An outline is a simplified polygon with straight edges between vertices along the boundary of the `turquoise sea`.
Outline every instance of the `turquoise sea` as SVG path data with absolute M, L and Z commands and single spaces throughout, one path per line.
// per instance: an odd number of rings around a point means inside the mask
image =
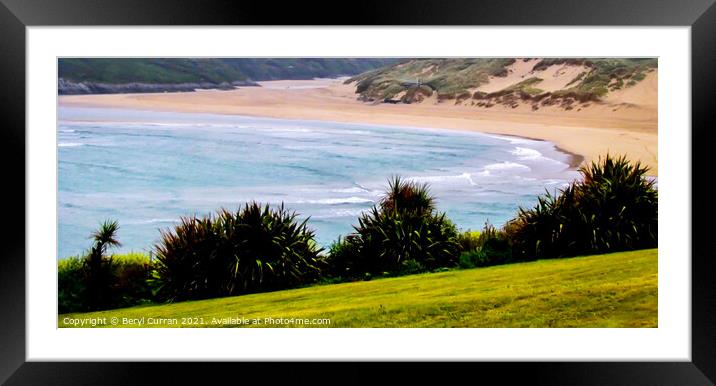
M 576 178 L 578 173 L 568 167 L 570 157 L 548 142 L 451 130 L 260 118 L 224 115 L 179 113 L 97 108 L 60 107 L 57 131 L 58 155 L 58 258 L 82 253 L 92 244 L 88 236 L 105 219 L 119 220 L 120 252 L 149 251 L 160 236 L 159 230 L 171 228 L 181 216 L 206 215 L 222 207 L 232 210 L 250 200 L 274 204 L 283 203 L 304 218 L 310 216 L 309 226 L 316 230 L 318 242 L 326 246 L 339 236 L 351 232 L 359 214 L 378 202 L 389 178 L 394 175 L 429 183 L 439 206 L 462 229 L 481 229 L 487 220 L 498 226 L 514 216 L 519 206 L 532 206 L 545 189 L 552 192 Z

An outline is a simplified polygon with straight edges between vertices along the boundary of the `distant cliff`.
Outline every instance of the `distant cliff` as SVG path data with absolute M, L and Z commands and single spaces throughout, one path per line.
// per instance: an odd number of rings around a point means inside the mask
M 197 58 L 59 58 L 58 63 L 58 93 L 62 95 L 75 94 L 87 94 L 169 92 L 191 91 L 210 88 L 229 89 L 238 86 L 256 86 L 255 81 L 285 79 L 306 79 L 354 75 L 395 63 L 395 59 L 369 58 Z
M 115 84 L 92 82 L 74 82 L 60 78 L 58 81 L 58 95 L 94 94 L 140 93 L 182 92 L 190 92 L 199 89 L 219 89 L 226 90 L 241 86 L 260 86 L 256 83 L 251 81 L 239 81 L 215 83 L 211 82 L 191 83 L 162 84 L 152 83 L 138 83 L 138 82 L 119 84 Z

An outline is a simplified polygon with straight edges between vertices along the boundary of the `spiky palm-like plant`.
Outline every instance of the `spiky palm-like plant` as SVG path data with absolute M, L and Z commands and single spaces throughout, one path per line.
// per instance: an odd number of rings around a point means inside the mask
M 412 181 L 405 181 L 399 176 L 394 176 L 389 182 L 387 193 L 380 203 L 380 209 L 384 212 L 394 211 L 407 212 L 417 212 L 421 214 L 428 214 L 435 210 L 435 201 L 430 192 L 428 184 L 422 184 Z
M 88 294 L 88 299 L 90 308 L 95 309 L 103 308 L 111 303 L 112 289 L 113 282 L 112 263 L 111 258 L 106 256 L 106 254 L 109 248 L 121 245 L 117 237 L 117 232 L 119 228 L 118 222 L 113 220 L 105 220 L 100 227 L 90 235 L 94 242 L 87 255 L 84 262 L 86 275 Z
M 360 278 L 366 273 L 375 274 L 405 272 L 406 265 L 431 269 L 456 265 L 459 252 L 456 226 L 442 213 L 437 213 L 435 209 L 435 200 L 429 192 L 429 186 L 404 180 L 397 176 L 389 181 L 386 195 L 377 206 L 360 216 L 354 232 L 332 247 L 331 265 L 333 272 Z
M 240 252 L 238 257 L 231 261 L 230 268 L 233 272 L 237 272 L 234 290 L 240 292 L 255 292 L 259 290 L 271 290 L 288 288 L 317 279 L 320 273 L 321 260 L 317 254 L 322 250 L 316 246 L 314 231 L 307 228 L 308 218 L 298 223 L 296 213 L 287 211 L 282 203 L 276 210 L 254 202 L 245 205 L 243 209 L 234 213 L 223 211 L 220 216 L 227 232 L 239 232 L 231 237 L 225 237 L 230 241 L 228 245 L 231 250 Z
M 162 231 L 162 240 L 155 248 L 158 262 L 156 282 L 159 286 L 159 295 L 167 301 L 208 298 L 290 288 L 319 279 L 322 262 L 314 238 L 314 232 L 307 228 L 307 220 L 298 223 L 296 213 L 287 211 L 283 205 L 277 208 L 252 202 L 234 212 L 221 210 L 215 216 L 186 218 L 172 231 Z
M 579 169 L 584 179 L 576 188 L 576 201 L 585 226 L 591 231 L 581 248 L 597 252 L 601 252 L 656 247 L 657 243 L 658 194 L 653 181 L 645 178 L 649 168 L 642 166 L 640 162 L 630 163 L 625 156 L 612 157 L 607 154 L 605 158 Z
M 560 255 L 560 250 L 573 241 L 559 235 L 571 229 L 564 230 L 564 224 L 571 221 L 569 217 L 572 212 L 567 209 L 573 201 L 574 187 L 570 186 L 561 191 L 561 195 L 553 195 L 546 191 L 545 196 L 538 197 L 538 203 L 531 209 L 520 208 L 516 219 L 510 221 L 505 225 L 504 230 L 513 244 L 514 258 L 519 261 L 525 261 L 548 257 L 556 257 Z
M 355 229 L 360 242 L 359 250 L 365 271 L 373 274 L 385 272 L 393 273 L 400 271 L 402 266 L 410 261 L 420 262 L 426 269 L 454 266 L 457 262 L 459 246 L 457 239 L 457 229 L 444 213 L 417 214 L 416 212 L 380 211 L 374 208 L 359 218 L 359 224 Z
M 557 196 L 548 195 L 539 198 L 537 206 L 527 210 L 521 209 L 517 217 L 506 225 L 505 230 L 513 244 L 513 251 L 518 259 L 573 256 L 583 254 L 657 247 L 658 194 L 653 181 L 644 177 L 649 170 L 638 162 L 632 164 L 624 156 L 614 157 L 608 155 L 604 158 L 580 168 L 582 178 L 561 191 Z
M 228 269 L 222 271 L 216 270 L 217 249 L 221 241 L 221 236 L 213 218 L 182 217 L 180 223 L 171 231 L 161 231 L 162 240 L 155 248 L 157 262 L 155 284 L 158 288 L 159 296 L 168 300 L 179 300 L 189 298 L 204 298 L 216 296 L 225 292 L 225 284 L 230 276 Z

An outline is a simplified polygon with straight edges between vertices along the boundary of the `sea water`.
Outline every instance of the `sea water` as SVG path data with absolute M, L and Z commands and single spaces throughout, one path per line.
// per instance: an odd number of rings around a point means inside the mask
M 58 156 L 58 258 L 81 254 L 91 246 L 90 234 L 104 220 L 111 219 L 119 221 L 118 237 L 123 245 L 116 252 L 149 252 L 160 238 L 160 230 L 172 229 L 182 216 L 205 216 L 223 207 L 232 211 L 251 201 L 285 206 L 298 214 L 300 219 L 310 218 L 308 226 L 316 231 L 317 241 L 323 246 L 352 231 L 359 215 L 379 202 L 391 176 L 399 175 L 404 178 L 429 184 L 440 211 L 445 211 L 461 230 L 480 230 L 487 221 L 498 227 L 514 216 L 519 207 L 535 205 L 538 196 L 548 191 L 552 193 L 578 177 L 568 164 L 570 157 L 548 142 L 454 130 L 247 117 L 243 116 L 145 111 L 122 109 L 60 107 L 57 131 Z

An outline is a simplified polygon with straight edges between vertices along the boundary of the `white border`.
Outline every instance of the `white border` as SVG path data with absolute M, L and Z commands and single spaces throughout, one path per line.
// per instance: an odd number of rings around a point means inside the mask
M 28 27 L 27 32 L 27 316 L 27 360 L 232 360 L 291 359 L 358 360 L 382 359 L 487 360 L 664 360 L 690 361 L 691 270 L 690 139 L 690 27 L 607 28 L 503 27 L 402 28 L 334 27 L 326 28 L 266 27 L 140 28 L 118 27 Z M 659 328 L 650 329 L 144 329 L 57 329 L 56 324 L 56 142 L 56 58 L 68 56 L 298 56 L 331 57 L 352 56 L 488 56 L 659 57 L 659 235 Z

